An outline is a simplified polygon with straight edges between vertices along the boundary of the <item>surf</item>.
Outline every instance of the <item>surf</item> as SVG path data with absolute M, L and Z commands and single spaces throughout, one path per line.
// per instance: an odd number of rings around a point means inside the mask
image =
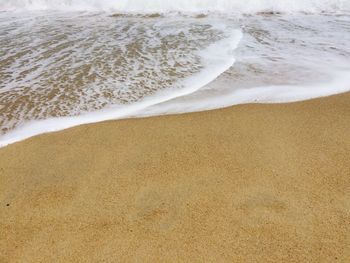
M 0 47 L 0 147 L 43 133 L 57 131 L 84 124 L 117 119 L 182 113 L 220 108 L 243 103 L 277 103 L 303 100 L 350 91 L 350 46 L 348 1 L 234 1 L 114 1 L 74 0 L 68 1 L 20 0 L 0 1 Z
M 55 0 L 0 0 L 0 10 L 4 11 L 25 10 L 43 10 L 80 11 L 108 11 L 146 13 L 160 12 L 158 13 L 177 12 L 195 13 L 206 12 L 242 13 L 249 14 L 261 12 L 283 12 L 287 13 L 298 12 L 307 12 L 311 13 L 328 12 L 342 12 L 345 10 L 350 10 L 350 3 L 346 0 L 286 0 L 282 1 L 260 0 L 248 0 L 244 1 L 238 0 L 180 0 L 176 1 L 166 0 L 151 0 L 147 1 L 141 0 L 63 0 L 59 1 Z

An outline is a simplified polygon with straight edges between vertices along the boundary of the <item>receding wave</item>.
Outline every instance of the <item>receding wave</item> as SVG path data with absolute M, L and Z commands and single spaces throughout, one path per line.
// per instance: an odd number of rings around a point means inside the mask
M 60 130 L 82 124 L 114 119 L 189 112 L 213 109 L 241 103 L 270 102 L 276 103 L 302 100 L 349 91 L 350 87 L 350 1 L 324 0 L 311 1 L 291 0 L 279 1 L 203 0 L 199 1 L 83 0 L 58 1 L 52 0 L 0 0 L 0 34 L 0 147 L 42 133 Z
M 52 16 L 17 16 L 0 20 L 0 28 L 4 28 L 0 34 L 0 76 L 1 80 L 0 87 L 1 116 L 0 125 L 1 143 L 12 141 L 44 132 L 58 130 L 80 124 L 118 118 L 128 116 L 149 106 L 191 93 L 209 83 L 234 64 L 235 59 L 233 53 L 241 38 L 241 30 L 227 27 L 225 22 L 215 19 L 202 21 L 197 19 L 184 17 L 168 19 L 160 17 L 149 19 L 141 17 L 118 17 L 95 14 L 69 16 L 62 14 L 56 14 Z M 14 130 L 20 130 L 19 136 L 14 136 Z M 52 118 L 55 125 L 48 125 Z
M 81 0 L 0 0 L 0 10 L 6 11 L 9 10 L 58 10 L 69 11 L 73 10 L 100 11 L 102 10 L 107 11 L 130 12 L 144 13 L 157 12 L 163 13 L 168 12 L 215 12 L 238 13 L 276 12 L 309 12 L 313 13 L 322 12 L 337 12 L 346 10 L 350 10 L 350 1 L 346 0 L 285 0 L 281 1 L 261 0 L 180 0 L 175 1 L 171 0 Z

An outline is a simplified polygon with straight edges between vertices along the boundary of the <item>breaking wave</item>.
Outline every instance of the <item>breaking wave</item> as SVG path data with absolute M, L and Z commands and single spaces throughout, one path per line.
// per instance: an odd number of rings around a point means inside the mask
M 195 13 L 202 12 L 216 12 L 241 13 L 274 12 L 285 12 L 283 13 L 300 12 L 316 13 L 323 12 L 341 12 L 345 10 L 350 10 L 350 1 L 346 0 L 285 0 L 281 1 L 263 0 L 181 0 L 174 1 L 170 0 L 81 0 L 0 0 L 0 10 L 5 11 L 12 10 L 56 10 L 67 11 L 78 10 L 93 11 L 114 11 L 126 13 L 130 12 L 145 13 L 160 12 L 158 13 L 175 12 Z

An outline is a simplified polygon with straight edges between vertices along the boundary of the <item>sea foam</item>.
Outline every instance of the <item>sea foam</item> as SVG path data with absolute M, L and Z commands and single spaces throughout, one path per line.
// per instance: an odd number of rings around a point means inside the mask
M 142 112 L 147 108 L 151 106 L 193 93 L 204 86 L 211 82 L 234 64 L 235 60 L 233 52 L 237 47 L 242 37 L 242 31 L 233 29 L 227 37 L 209 46 L 205 49 L 198 52 L 198 54 L 203 60 L 203 68 L 198 72 L 180 81 L 177 85 L 181 86 L 181 89 L 171 88 L 159 91 L 155 94 L 144 98 L 138 101 L 128 105 L 114 105 L 100 110 L 82 114 L 78 116 L 54 118 L 50 118 L 43 120 L 29 121 L 17 128 L 5 134 L 0 137 L 0 147 L 43 133 L 56 131 L 66 129 L 75 126 L 90 123 L 94 123 L 114 119 L 126 118 Z
M 107 11 L 128 12 L 147 13 L 158 12 L 162 13 L 171 12 L 215 12 L 238 13 L 275 12 L 309 12 L 313 13 L 318 12 L 337 12 L 346 10 L 350 10 L 350 2 L 347 0 L 287 0 L 280 1 L 262 0 L 181 0 L 174 1 L 170 0 L 78 0 L 0 0 L 0 10 L 6 11 L 11 10 L 53 10 L 70 11 L 74 10 L 97 11 Z
M 0 0 L 0 10 L 13 10 L 0 13 L 0 133 L 0 147 L 43 133 L 61 130 L 78 125 L 116 119 L 181 113 L 214 109 L 242 103 L 276 103 L 298 101 L 350 91 L 350 26 L 349 1 L 297 1 L 234 1 L 113 1 L 73 0 L 69 1 L 19 0 L 6 1 Z M 160 13 L 146 16 L 132 14 L 122 15 L 118 13 Z M 173 11 L 187 13 L 201 13 L 201 15 L 183 14 L 163 14 Z M 89 12 L 66 12 L 75 10 Z M 38 10 L 51 10 L 46 13 Z

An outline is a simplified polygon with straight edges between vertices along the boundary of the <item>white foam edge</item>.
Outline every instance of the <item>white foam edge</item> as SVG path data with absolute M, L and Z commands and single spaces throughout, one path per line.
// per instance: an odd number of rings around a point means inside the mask
M 288 103 L 300 101 L 304 101 L 344 93 L 350 91 L 350 70 L 338 70 L 330 73 L 332 78 L 328 81 L 323 83 L 317 83 L 306 85 L 282 85 L 260 86 L 249 88 L 237 89 L 229 93 L 204 98 L 200 98 L 198 102 L 193 99 L 181 100 L 181 98 L 169 101 L 165 103 L 155 105 L 146 109 L 141 113 L 139 113 L 132 117 L 146 117 L 160 115 L 166 115 L 205 111 L 228 107 L 235 105 L 244 104 L 260 103 L 264 104 L 271 103 L 275 104 L 280 103 Z
M 204 67 L 201 71 L 185 79 L 180 83 L 185 88 L 179 89 L 169 89 L 161 91 L 136 103 L 129 105 L 119 106 L 111 106 L 104 109 L 79 115 L 79 116 L 51 118 L 43 120 L 30 121 L 5 134 L 0 137 L 0 148 L 8 145 L 40 134 L 58 131 L 85 124 L 102 122 L 103 121 L 120 119 L 129 117 L 142 111 L 151 106 L 193 93 L 214 80 L 220 75 L 231 67 L 235 62 L 235 58 L 233 52 L 237 47 L 243 36 L 242 31 L 237 29 L 232 32 L 228 37 L 213 44 L 198 54 L 203 58 Z

